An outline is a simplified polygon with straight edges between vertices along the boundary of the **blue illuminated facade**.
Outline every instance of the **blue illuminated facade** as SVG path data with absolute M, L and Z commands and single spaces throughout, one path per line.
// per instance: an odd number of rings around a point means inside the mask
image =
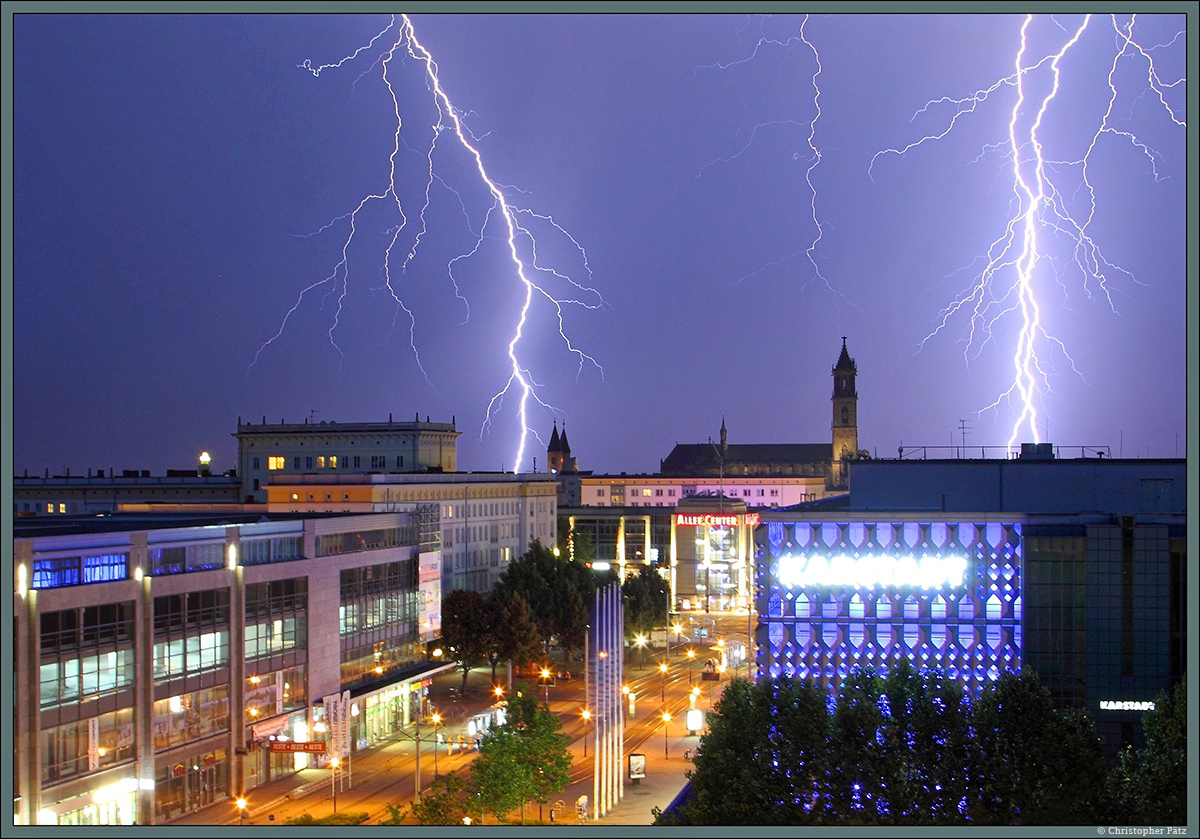
M 1022 646 L 1021 523 L 1010 520 L 846 516 L 835 519 L 766 513 L 756 535 L 758 674 L 811 680 L 836 692 L 855 666 L 872 666 L 882 671 L 903 658 L 916 667 L 937 667 L 974 694 L 1007 669 L 1020 670 Z

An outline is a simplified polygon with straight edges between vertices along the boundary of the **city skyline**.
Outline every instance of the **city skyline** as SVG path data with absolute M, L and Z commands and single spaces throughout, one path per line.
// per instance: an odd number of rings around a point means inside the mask
M 581 470 L 653 472 L 675 443 L 704 442 L 726 422 L 730 443 L 828 440 L 831 370 L 844 339 L 858 366 L 859 444 L 873 456 L 892 457 L 899 447 L 1047 442 L 1110 448 L 1113 457 L 1185 456 L 1187 292 L 1184 14 L 1101 17 L 1038 17 L 1028 25 L 1027 89 L 1009 82 L 1025 29 L 1022 15 L 411 15 L 411 22 L 388 15 L 13 15 L 13 472 L 187 468 L 206 449 L 217 472 L 233 468 L 237 420 L 370 422 L 413 417 L 458 424 L 460 470 L 542 470 L 550 428 L 565 426 Z M 993 306 L 967 318 L 987 254 L 1023 202 L 1011 178 L 1037 169 L 1018 132 L 1036 130 L 1052 189 L 1044 202 L 1085 227 L 1083 239 L 1056 215 L 1040 219 L 1030 284 L 1040 304 L 1044 377 L 1035 382 L 1036 419 L 1022 424 L 1011 390 L 1022 296 L 1007 296 L 1019 255 L 1000 256 Z M 503 209 L 518 223 L 519 260 L 540 288 L 522 321 L 525 286 L 504 243 Z M 1052 83 L 1062 87 L 1039 122 L 1013 98 L 1048 94 Z M 533 387 L 522 437 L 513 369 Z M 1021 168 L 1003 153 L 1006 141 L 1024 150 Z M 524 330 L 511 359 L 507 348 L 515 327 Z

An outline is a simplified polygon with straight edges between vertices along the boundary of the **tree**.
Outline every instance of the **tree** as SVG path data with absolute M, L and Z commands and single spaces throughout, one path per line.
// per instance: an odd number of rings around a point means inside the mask
M 488 659 L 491 665 L 493 683 L 496 676 L 496 668 L 500 661 L 512 661 L 525 666 L 541 658 L 543 647 L 531 608 L 520 592 L 496 588 L 489 597 L 490 605 L 489 610 L 493 622 L 488 634 L 492 642 L 488 652 Z
M 431 784 L 429 791 L 423 793 L 420 799 L 411 805 L 410 812 L 420 825 L 462 825 L 464 817 L 469 816 L 473 819 L 478 819 L 481 812 L 465 780 L 454 773 L 436 776 Z M 389 823 L 398 824 L 405 820 L 405 816 L 401 816 Z M 395 819 L 396 815 L 389 806 L 389 811 Z
M 1113 813 L 1109 821 L 1126 824 L 1143 825 L 1159 824 L 1182 825 L 1187 823 L 1187 702 L 1185 677 L 1169 692 L 1156 697 L 1154 711 L 1147 712 L 1142 719 L 1144 742 L 1140 749 L 1128 748 L 1121 753 L 1119 764 L 1111 775 L 1109 799 L 1113 802 Z
M 530 606 L 545 650 L 549 650 L 551 638 L 556 637 L 566 653 L 582 648 L 586 624 L 586 608 L 594 595 L 595 587 L 590 570 L 584 563 L 557 556 L 538 541 L 534 541 L 523 555 L 509 565 L 501 575 L 497 583 L 497 589 L 521 594 Z
M 1106 774 L 1102 756 L 1102 748 L 1090 718 L 1079 712 L 1059 712 L 1054 708 L 1048 691 L 1041 685 L 1035 672 L 1026 667 L 1018 674 L 1006 670 L 977 699 L 971 717 L 974 740 L 972 771 L 973 800 L 969 806 L 972 822 L 1008 825 L 1059 825 L 1095 823 Z
M 622 587 L 622 602 L 625 619 L 624 630 L 627 638 L 646 633 L 657 626 L 666 625 L 669 599 L 667 581 L 652 566 L 641 566 L 636 575 L 628 574 Z
M 765 680 L 753 685 L 737 679 L 729 684 L 710 716 L 708 731 L 702 735 L 689 776 L 689 799 L 671 814 L 657 813 L 655 825 L 792 825 L 821 824 L 828 820 L 826 796 L 831 728 L 824 691 L 808 683 L 782 678 Z
M 561 733 L 558 718 L 537 704 L 535 696 L 529 690 L 520 690 L 506 702 L 505 724 L 492 729 L 484 739 L 471 769 L 471 788 L 482 810 L 494 814 L 499 822 L 506 822 L 509 814 L 519 807 L 523 808 L 525 801 L 536 800 L 545 803 L 552 794 L 559 792 L 568 785 L 571 760 L 568 748 L 569 738 Z
M 482 595 L 474 591 L 458 589 L 453 591 L 442 600 L 442 641 L 462 670 L 462 688 L 465 688 L 469 669 L 483 662 L 490 647 L 489 630 L 491 622 L 487 603 Z

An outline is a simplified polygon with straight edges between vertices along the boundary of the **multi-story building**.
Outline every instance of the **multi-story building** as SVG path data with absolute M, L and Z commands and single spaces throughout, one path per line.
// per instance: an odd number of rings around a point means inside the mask
M 233 472 L 215 475 L 202 468 L 193 470 L 167 470 L 164 476 L 152 476 L 148 470 L 94 470 L 82 475 L 72 474 L 35 476 L 24 475 L 13 478 L 13 517 L 103 515 L 116 513 L 124 505 L 140 503 L 174 504 L 182 507 L 202 505 L 211 508 L 214 504 L 239 505 L 243 496 L 241 479 Z
M 468 589 L 486 593 L 512 561 L 521 556 L 535 539 L 550 547 L 557 542 L 556 484 L 553 475 L 501 473 L 352 474 L 328 473 L 300 475 L 276 474 L 265 487 L 268 509 L 275 513 L 400 511 L 435 505 L 440 513 L 442 578 L 442 590 Z
M 938 667 L 975 693 L 1005 670 L 1031 666 L 1060 706 L 1086 708 L 1094 717 L 1111 759 L 1119 747 L 1136 741 L 1138 715 L 1152 707 L 1155 695 L 1180 681 L 1186 665 L 1186 463 L 1181 460 L 1115 460 L 1096 456 L 1062 459 L 1044 444 L 1024 447 L 1020 456 L 1005 460 L 876 460 L 851 463 L 852 493 L 837 502 L 763 512 L 753 541 L 756 558 L 757 674 L 812 679 L 835 690 L 854 666 L 871 665 L 884 670 L 903 657 L 917 667 Z
M 242 478 L 245 500 L 249 502 L 265 502 L 265 485 L 282 475 L 315 474 L 381 473 L 400 474 L 455 471 L 458 432 L 453 417 L 451 423 L 422 422 L 415 418 L 413 422 L 393 422 L 390 416 L 388 422 L 362 423 L 315 422 L 267 424 L 265 416 L 260 424 L 238 422 L 238 472 Z
M 431 660 L 425 648 L 440 632 L 439 526 L 436 504 L 405 512 L 277 517 L 224 515 L 203 521 L 114 518 L 18 522 L 14 544 L 14 812 L 16 824 L 156 824 L 312 764 L 386 737 L 420 713 L 430 675 L 448 665 Z M 289 750 L 297 743 L 320 745 L 321 753 Z

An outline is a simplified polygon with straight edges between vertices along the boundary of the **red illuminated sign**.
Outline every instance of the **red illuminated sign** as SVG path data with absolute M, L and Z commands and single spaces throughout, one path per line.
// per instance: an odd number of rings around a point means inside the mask
M 748 513 L 743 515 L 735 514 L 722 514 L 704 513 L 696 514 L 676 513 L 675 518 L 675 526 L 734 527 L 744 524 L 748 526 L 757 526 L 760 516 L 756 513 Z
M 325 753 L 325 743 L 321 741 L 305 742 L 272 740 L 269 745 L 270 752 L 306 752 Z

